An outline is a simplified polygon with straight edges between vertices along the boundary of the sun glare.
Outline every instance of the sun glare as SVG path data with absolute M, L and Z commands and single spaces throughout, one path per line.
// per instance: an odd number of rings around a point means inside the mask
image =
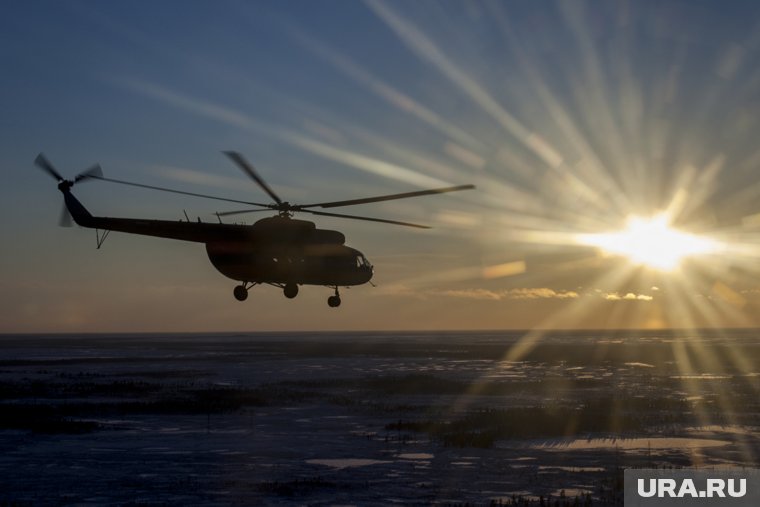
M 665 212 L 648 218 L 633 216 L 629 217 L 626 228 L 617 232 L 593 234 L 582 234 L 577 237 L 579 243 L 599 248 L 606 253 L 624 256 L 634 263 L 663 271 L 671 271 L 678 267 L 683 258 L 716 253 L 720 250 L 720 243 L 708 238 L 680 231 L 671 227 L 670 218 Z

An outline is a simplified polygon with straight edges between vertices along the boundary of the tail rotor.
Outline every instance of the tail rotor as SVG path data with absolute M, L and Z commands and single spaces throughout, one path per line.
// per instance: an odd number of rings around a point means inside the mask
M 66 192 L 74 185 L 80 182 L 92 179 L 98 179 L 103 177 L 102 169 L 98 163 L 80 173 L 71 180 L 66 180 L 50 161 L 41 152 L 34 161 L 37 166 L 59 182 L 58 187 L 62 192 Z M 72 227 L 72 217 L 64 201 L 60 215 L 59 222 L 59 226 L 68 227 Z
M 60 182 L 66 181 L 65 180 L 44 155 L 45 154 L 41 153 L 35 158 L 35 164 L 43 170 L 50 174 L 54 178 Z
M 101 166 L 98 164 L 96 164 L 79 174 L 74 178 L 73 183 L 75 184 L 88 179 L 99 179 L 103 178 L 103 172 Z

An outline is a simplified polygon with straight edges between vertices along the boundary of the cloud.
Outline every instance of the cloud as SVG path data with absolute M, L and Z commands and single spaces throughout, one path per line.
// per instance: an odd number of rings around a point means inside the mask
M 520 288 L 516 289 L 511 289 L 507 294 L 509 299 L 575 299 L 579 297 L 578 293 L 574 291 L 558 291 L 548 288 Z
M 621 295 L 616 292 L 611 293 L 606 293 L 602 294 L 603 299 L 610 301 L 652 301 L 653 297 L 649 295 L 643 294 L 636 294 L 631 292 Z
M 495 265 L 485 266 L 482 271 L 482 278 L 489 279 L 499 278 L 523 273 L 527 270 L 525 261 L 516 261 Z
M 436 295 L 473 299 L 488 300 L 524 300 L 547 299 L 575 299 L 579 297 L 579 293 L 572 291 L 558 291 L 548 288 L 518 288 L 506 290 L 498 291 L 493 291 L 485 289 L 467 289 L 453 290 L 435 291 Z
M 436 294 L 446 296 L 469 299 L 488 300 L 499 300 L 503 298 L 501 293 L 483 289 L 463 289 L 461 290 L 446 290 L 437 292 Z

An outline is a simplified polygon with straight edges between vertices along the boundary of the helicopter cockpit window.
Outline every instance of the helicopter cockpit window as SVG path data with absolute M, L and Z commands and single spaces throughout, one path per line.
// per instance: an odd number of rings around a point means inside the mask
M 369 263 L 366 258 L 362 255 L 358 255 L 356 258 L 356 263 L 357 267 L 368 267 Z

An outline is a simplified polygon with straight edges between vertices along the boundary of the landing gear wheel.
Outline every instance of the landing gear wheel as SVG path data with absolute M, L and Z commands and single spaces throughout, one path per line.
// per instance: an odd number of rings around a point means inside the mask
M 248 292 L 247 288 L 243 285 L 239 285 L 234 287 L 233 294 L 235 298 L 239 301 L 244 301 L 246 300 L 248 296 Z
M 340 306 L 341 302 L 341 298 L 337 295 L 333 295 L 335 296 L 330 296 L 327 301 L 328 302 L 328 306 L 332 307 L 336 307 Z
M 299 291 L 298 285 L 294 283 L 289 283 L 284 286 L 283 290 L 284 296 L 290 299 L 291 299 L 296 297 Z

